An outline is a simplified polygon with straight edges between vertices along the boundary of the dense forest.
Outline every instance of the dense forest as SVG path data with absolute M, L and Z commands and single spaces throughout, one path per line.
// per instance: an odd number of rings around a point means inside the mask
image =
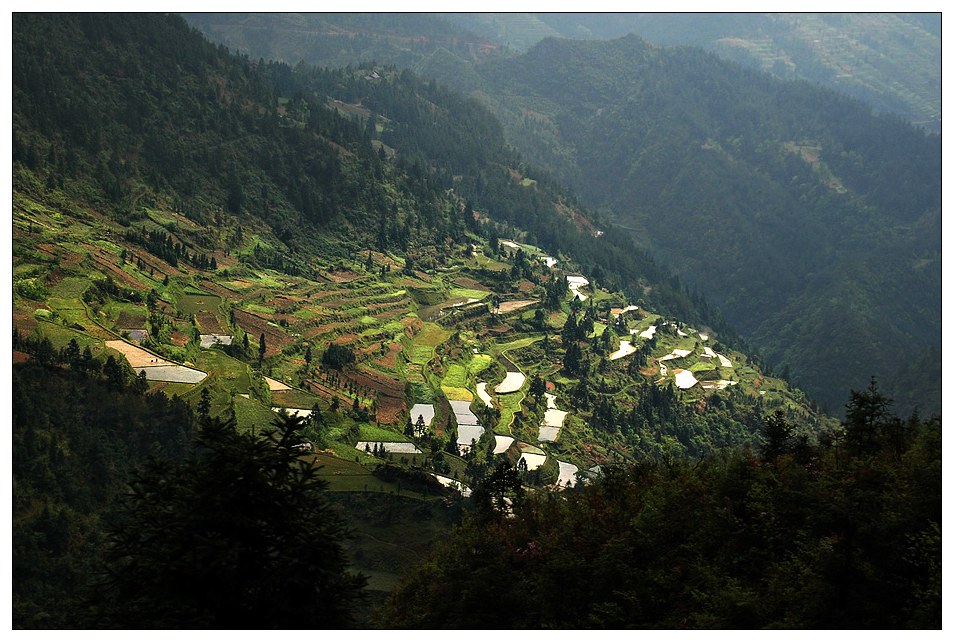
M 208 418 L 177 397 L 145 393 L 146 382 L 112 360 L 103 363 L 74 349 L 55 352 L 48 342 L 24 340 L 14 344 L 29 360 L 13 368 L 14 509 L 13 625 L 17 629 L 341 627 L 350 623 L 366 579 L 348 572 L 343 551 L 344 525 L 322 494 L 326 482 L 315 478 L 316 467 L 299 459 L 301 420 L 278 418 L 274 431 L 253 435 L 238 433 L 233 422 Z
M 812 448 L 791 439 L 790 426 L 780 417 L 771 418 L 766 445 L 760 452 L 728 451 L 694 461 L 637 464 L 604 469 L 596 480 L 568 495 L 521 493 L 515 470 L 499 466 L 474 495 L 474 507 L 452 537 L 393 594 L 382 616 L 387 625 L 417 628 L 540 628 L 749 629 L 940 628 L 940 424 L 915 418 L 905 422 L 888 414 L 877 386 L 852 394 L 844 443 Z
M 74 343 L 59 352 L 47 341 L 15 340 L 14 351 L 32 356 L 27 363 L 13 367 L 12 389 L 13 435 L 13 607 L 15 628 L 72 628 L 84 599 L 86 586 L 100 566 L 105 538 L 104 523 L 118 497 L 123 493 L 132 470 L 151 456 L 170 462 L 181 461 L 187 454 L 197 419 L 191 406 L 179 399 L 144 394 L 145 383 L 114 359 L 100 361 Z
M 898 364 L 921 363 L 938 346 L 940 310 L 939 254 L 940 139 L 919 132 L 895 117 L 875 116 L 861 103 L 805 83 L 784 82 L 722 62 L 713 55 L 689 48 L 657 49 L 631 35 L 608 43 L 547 40 L 518 59 L 490 62 L 478 68 L 504 120 L 508 137 L 530 159 L 549 168 L 590 206 L 608 208 L 617 222 L 634 230 L 637 240 L 704 294 L 770 364 L 789 373 L 832 411 L 850 388 L 859 386 L 871 373 L 880 376 L 892 394 L 919 389 L 915 404 L 932 413 L 940 410 L 936 384 L 939 364 L 897 381 Z

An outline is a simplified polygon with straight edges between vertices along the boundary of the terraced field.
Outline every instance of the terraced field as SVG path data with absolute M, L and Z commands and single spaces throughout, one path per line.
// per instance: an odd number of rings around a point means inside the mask
M 585 342 L 594 345 L 610 326 L 624 335 L 616 352 L 607 351 L 602 378 L 613 381 L 634 370 L 648 381 L 679 387 L 686 403 L 704 404 L 711 396 L 738 387 L 767 404 L 797 407 L 799 401 L 782 382 L 767 378 L 738 355 L 708 336 L 641 309 L 589 284 L 587 276 L 570 273 L 571 290 L 559 308 L 536 316 L 544 287 L 522 277 L 511 283 L 506 298 L 494 294 L 514 257 L 487 257 L 485 248 L 442 270 L 404 274 L 401 261 L 374 251 L 369 271 L 365 251 L 315 267 L 312 279 L 245 265 L 252 243 L 268 243 L 268 238 L 253 232 L 243 249 L 229 256 L 219 253 L 219 271 L 200 271 L 183 264 L 173 268 L 139 247 L 102 236 L 103 221 L 88 224 L 63 220 L 41 207 L 23 200 L 15 216 L 18 250 L 15 266 L 14 323 L 20 332 L 47 335 L 58 349 L 72 340 L 98 354 L 122 355 L 134 368 L 146 369 L 150 389 L 196 403 L 208 396 L 213 414 L 233 413 L 243 430 L 267 428 L 281 409 L 304 418 L 303 439 L 321 443 L 314 457 L 329 469 L 325 473 L 338 490 L 400 492 L 400 487 L 374 477 L 370 471 L 384 462 L 466 481 L 470 459 L 503 458 L 516 466 L 522 459 L 533 483 L 565 486 L 577 469 L 607 463 L 611 450 L 588 424 L 592 409 L 579 406 L 573 391 L 580 381 L 563 367 L 567 344 L 558 334 L 579 299 L 593 314 L 593 330 Z M 533 267 L 548 279 L 555 264 L 537 247 L 517 242 L 503 248 L 540 258 Z M 174 213 L 151 211 L 153 225 L 179 220 Z M 354 359 L 345 363 L 329 362 L 330 346 Z M 424 435 L 414 434 L 417 415 L 425 415 Z M 547 381 L 546 403 L 531 387 Z M 423 487 L 405 496 L 423 498 L 430 492 Z M 491 314 L 491 298 L 505 301 Z M 645 359 L 637 370 L 628 365 L 636 358 Z M 652 354 L 639 353 L 648 342 Z M 478 441 L 478 453 L 466 452 Z

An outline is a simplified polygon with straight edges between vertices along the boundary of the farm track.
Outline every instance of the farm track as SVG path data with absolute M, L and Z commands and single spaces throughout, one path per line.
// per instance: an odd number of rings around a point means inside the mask
M 328 386 L 314 379 L 309 378 L 304 380 L 305 385 L 308 387 L 308 391 L 312 393 L 323 397 L 329 399 L 334 396 L 343 394 L 343 391 Z

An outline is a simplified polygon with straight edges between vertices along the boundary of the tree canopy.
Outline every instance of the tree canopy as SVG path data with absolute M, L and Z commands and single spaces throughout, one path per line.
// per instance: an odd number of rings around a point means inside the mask
M 180 465 L 155 460 L 134 476 L 110 533 L 107 574 L 94 597 L 96 624 L 107 627 L 134 628 L 340 628 L 351 623 L 352 610 L 367 580 L 348 571 L 342 543 L 345 532 L 341 519 L 328 505 L 322 493 L 327 483 L 317 477 L 314 463 L 298 457 L 302 418 L 283 416 L 276 419 L 274 429 L 257 435 L 238 433 L 234 422 L 212 418 L 201 424 L 196 437 L 197 456 Z

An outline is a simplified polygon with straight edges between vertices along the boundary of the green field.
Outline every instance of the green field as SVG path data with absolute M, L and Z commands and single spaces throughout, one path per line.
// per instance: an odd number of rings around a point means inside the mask
M 236 395 L 233 399 L 235 408 L 236 417 L 240 430 L 247 431 L 253 430 L 260 431 L 271 428 L 277 416 L 275 412 L 264 406 L 258 401 Z
M 497 432 L 503 434 L 512 434 L 511 429 L 514 414 L 520 410 L 521 404 L 526 394 L 522 391 L 499 395 L 496 396 L 501 412 L 500 420 L 496 428 Z
M 218 296 L 207 294 L 192 294 L 186 293 L 179 297 L 176 304 L 178 309 L 185 314 L 195 314 L 201 312 L 210 312 L 215 313 L 222 300 Z
M 465 401 L 472 402 L 475 396 L 467 389 L 463 387 L 458 387 L 442 385 L 441 389 L 449 400 L 454 400 Z
M 359 441 L 380 442 L 399 442 L 406 443 L 410 441 L 406 436 L 399 432 L 396 432 L 380 426 L 363 423 L 359 425 Z
M 453 364 L 448 367 L 447 373 L 442 382 L 442 387 L 446 386 L 453 388 L 467 388 L 468 369 L 458 364 Z
M 229 356 L 217 349 L 202 350 L 197 353 L 195 364 L 198 369 L 208 372 L 218 383 L 228 385 L 230 389 L 242 393 L 249 393 L 250 382 L 249 366 L 243 362 Z
M 490 355 L 482 354 L 475 354 L 468 364 L 467 369 L 470 374 L 475 376 L 479 374 L 489 367 L 492 363 L 493 359 Z
M 294 388 L 288 390 L 274 391 L 271 393 L 273 405 L 282 407 L 308 409 L 312 408 L 314 404 L 318 402 L 318 398 L 314 395 L 302 390 Z
M 453 288 L 450 292 L 450 297 L 458 297 L 466 299 L 474 299 L 481 300 L 491 295 L 488 291 L 464 288 Z

